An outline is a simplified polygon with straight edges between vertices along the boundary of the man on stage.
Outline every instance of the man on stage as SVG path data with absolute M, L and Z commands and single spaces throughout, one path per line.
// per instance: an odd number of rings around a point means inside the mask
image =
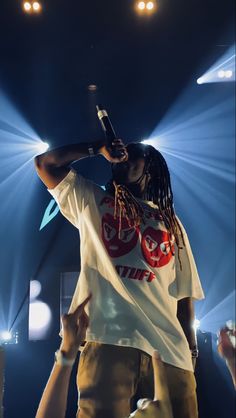
M 68 145 L 35 157 L 37 172 L 57 202 L 63 215 L 79 230 L 81 242 L 81 271 L 70 310 L 72 311 L 92 292 L 93 296 L 86 308 L 89 319 L 89 327 L 86 334 L 86 342 L 80 357 L 78 372 L 79 404 L 78 418 L 125 418 L 134 408 L 132 404 L 136 397 L 153 398 L 153 373 L 151 355 L 156 348 L 164 361 L 174 418 L 197 418 L 196 386 L 192 364 L 198 354 L 193 327 L 194 314 L 192 298 L 199 299 L 204 297 L 186 232 L 175 214 L 169 171 L 163 156 L 155 148 L 138 143 L 128 144 L 126 148 L 121 140 L 115 140 L 113 145 L 120 153 L 119 157 L 113 157 L 112 148 L 103 143 L 81 144 Z M 112 165 L 112 178 L 105 190 L 76 173 L 70 166 L 72 162 L 99 154 L 103 155 Z

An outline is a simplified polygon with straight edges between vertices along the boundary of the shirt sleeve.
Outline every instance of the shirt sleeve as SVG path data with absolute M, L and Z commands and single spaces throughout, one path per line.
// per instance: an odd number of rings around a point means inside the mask
M 176 245 L 175 252 L 176 278 L 176 297 L 178 300 L 187 297 L 191 297 L 200 300 L 204 298 L 204 293 L 201 284 L 196 265 L 191 248 L 187 234 L 183 226 L 179 221 L 183 233 L 184 241 L 185 245 L 181 245 L 182 248 L 179 250 Z M 178 257 L 178 250 L 180 255 Z
M 80 215 L 88 204 L 90 203 L 94 196 L 94 188 L 99 187 L 94 184 L 90 181 L 77 174 L 75 170 L 71 169 L 67 175 L 56 187 L 52 189 L 48 189 L 49 193 L 51 194 L 57 203 L 63 216 L 69 220 L 75 227 L 79 228 L 79 223 Z

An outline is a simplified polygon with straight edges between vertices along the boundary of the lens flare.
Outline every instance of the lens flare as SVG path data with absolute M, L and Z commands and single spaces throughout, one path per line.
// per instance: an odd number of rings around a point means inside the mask
M 27 12 L 29 12 L 30 11 L 32 7 L 31 3 L 27 2 L 24 2 L 23 5 L 24 10 Z
M 137 6 L 140 10 L 144 10 L 145 8 L 145 2 L 141 1 L 140 1 Z
M 3 341 L 10 341 L 12 337 L 12 335 L 10 331 L 5 330 L 1 332 L 0 333 L 0 339 Z
M 218 59 L 202 76 L 197 79 L 197 83 L 200 84 L 207 83 L 226 82 L 230 82 L 235 81 L 235 45 L 232 45 L 225 54 Z
M 219 70 L 217 73 L 218 77 L 220 78 L 224 78 L 225 76 L 225 71 L 223 70 Z
M 38 2 L 33 2 L 32 6 L 35 12 L 39 12 L 41 9 L 41 4 Z
M 49 148 L 49 144 L 46 142 L 43 141 L 37 145 L 38 150 L 43 153 L 44 151 L 45 153 L 48 149 Z
M 149 1 L 146 5 L 146 7 L 148 10 L 152 10 L 154 7 L 154 3 L 150 1 L 150 3 Z
M 193 328 L 195 332 L 200 328 L 200 320 L 199 320 L 196 318 L 195 317 L 193 324 Z
M 233 75 L 233 71 L 232 70 L 229 70 L 225 71 L 225 77 L 227 78 L 231 78 Z

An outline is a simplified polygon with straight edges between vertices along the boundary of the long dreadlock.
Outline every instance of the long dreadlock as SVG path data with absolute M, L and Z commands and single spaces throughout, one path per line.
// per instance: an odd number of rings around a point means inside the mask
M 169 234 L 169 243 L 170 249 L 172 248 L 171 239 L 174 236 L 178 251 L 178 258 L 181 270 L 182 269 L 182 265 L 180 257 L 180 250 L 185 243 L 182 229 L 179 223 L 175 213 L 173 201 L 173 194 L 172 190 L 169 170 L 165 160 L 161 153 L 151 146 L 138 143 L 132 143 L 127 146 L 128 152 L 132 153 L 132 150 L 138 150 L 140 157 L 145 157 L 145 165 L 143 173 L 137 181 L 139 184 L 145 176 L 145 189 L 143 199 L 150 201 L 157 205 L 161 217 Z M 130 227 L 134 227 L 134 228 L 144 222 L 144 209 L 138 201 L 124 185 L 118 185 L 113 181 L 107 184 L 106 189 L 111 192 L 115 193 L 115 204 L 114 217 L 119 219 L 119 235 L 121 231 L 122 216 L 126 218 Z
M 150 174 L 150 179 L 147 185 L 145 193 L 145 199 L 151 201 L 158 206 L 159 211 L 165 225 L 170 235 L 170 237 L 174 236 L 175 240 L 178 250 L 178 259 L 180 264 L 180 268 L 182 269 L 182 265 L 180 257 L 180 250 L 185 243 L 182 229 L 176 216 L 174 208 L 173 198 L 173 194 L 171 184 L 169 169 L 165 160 L 161 153 L 153 147 L 149 145 L 149 158 L 147 162 L 148 166 L 148 171 Z M 170 238 L 169 240 L 170 249 L 171 247 Z

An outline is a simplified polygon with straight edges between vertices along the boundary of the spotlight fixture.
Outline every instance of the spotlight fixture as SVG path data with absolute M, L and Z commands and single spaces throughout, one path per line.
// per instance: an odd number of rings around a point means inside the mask
M 37 149 L 41 152 L 43 153 L 47 151 L 49 147 L 49 144 L 47 142 L 43 141 L 41 142 L 37 145 Z
M 0 335 L 1 335 L 1 340 L 3 341 L 7 341 L 11 340 L 12 336 L 11 332 L 9 331 L 5 331 L 7 330 L 3 331 L 2 331 Z
M 235 81 L 235 44 L 229 47 L 227 51 L 206 71 L 201 77 L 197 79 L 197 83 L 199 84 L 214 83 L 231 82 Z
M 150 2 L 146 3 L 146 9 L 151 10 L 154 8 L 154 3 L 152 1 L 148 1 Z
M 35 156 L 44 153 L 48 150 L 50 146 L 46 141 L 42 140 L 37 140 L 35 143 L 30 146 L 33 152 L 33 156 Z
M 23 9 L 27 12 L 29 12 L 31 10 L 32 6 L 30 2 L 24 2 L 23 5 Z
M 34 11 L 39 12 L 42 6 L 41 5 L 39 2 L 35 1 L 34 3 L 33 1 L 32 7 Z
M 231 70 L 219 70 L 217 74 L 218 78 L 231 78 L 233 75 L 233 71 Z
M 219 70 L 217 74 L 219 78 L 224 78 L 225 76 L 225 71 L 223 70 Z
M 42 4 L 40 2 L 36 1 L 34 1 L 32 5 L 33 9 L 36 13 L 40 13 L 42 9 Z
M 144 1 L 140 1 L 137 5 L 138 9 L 143 10 L 145 9 L 146 5 Z
M 196 317 L 193 322 L 193 328 L 195 332 L 200 328 L 200 319 L 199 321 Z
M 154 12 L 157 7 L 157 1 L 155 0 L 152 1 L 148 0 L 144 0 L 142 1 L 136 1 L 135 6 L 136 4 L 136 9 L 139 13 L 143 14 L 147 13 L 149 14 Z
M 9 344 L 18 344 L 18 333 L 17 331 L 13 333 L 11 331 L 7 330 L 4 330 L 0 331 L 0 346 L 4 344 L 4 345 Z
M 197 84 L 202 84 L 203 82 L 203 77 L 201 77 L 197 79 Z
M 225 71 L 225 77 L 227 78 L 231 78 L 233 74 L 233 71 L 232 70 L 229 70 Z
M 42 9 L 42 5 L 40 1 L 24 1 L 23 4 L 23 8 L 26 13 L 31 14 L 35 14 L 40 13 Z

